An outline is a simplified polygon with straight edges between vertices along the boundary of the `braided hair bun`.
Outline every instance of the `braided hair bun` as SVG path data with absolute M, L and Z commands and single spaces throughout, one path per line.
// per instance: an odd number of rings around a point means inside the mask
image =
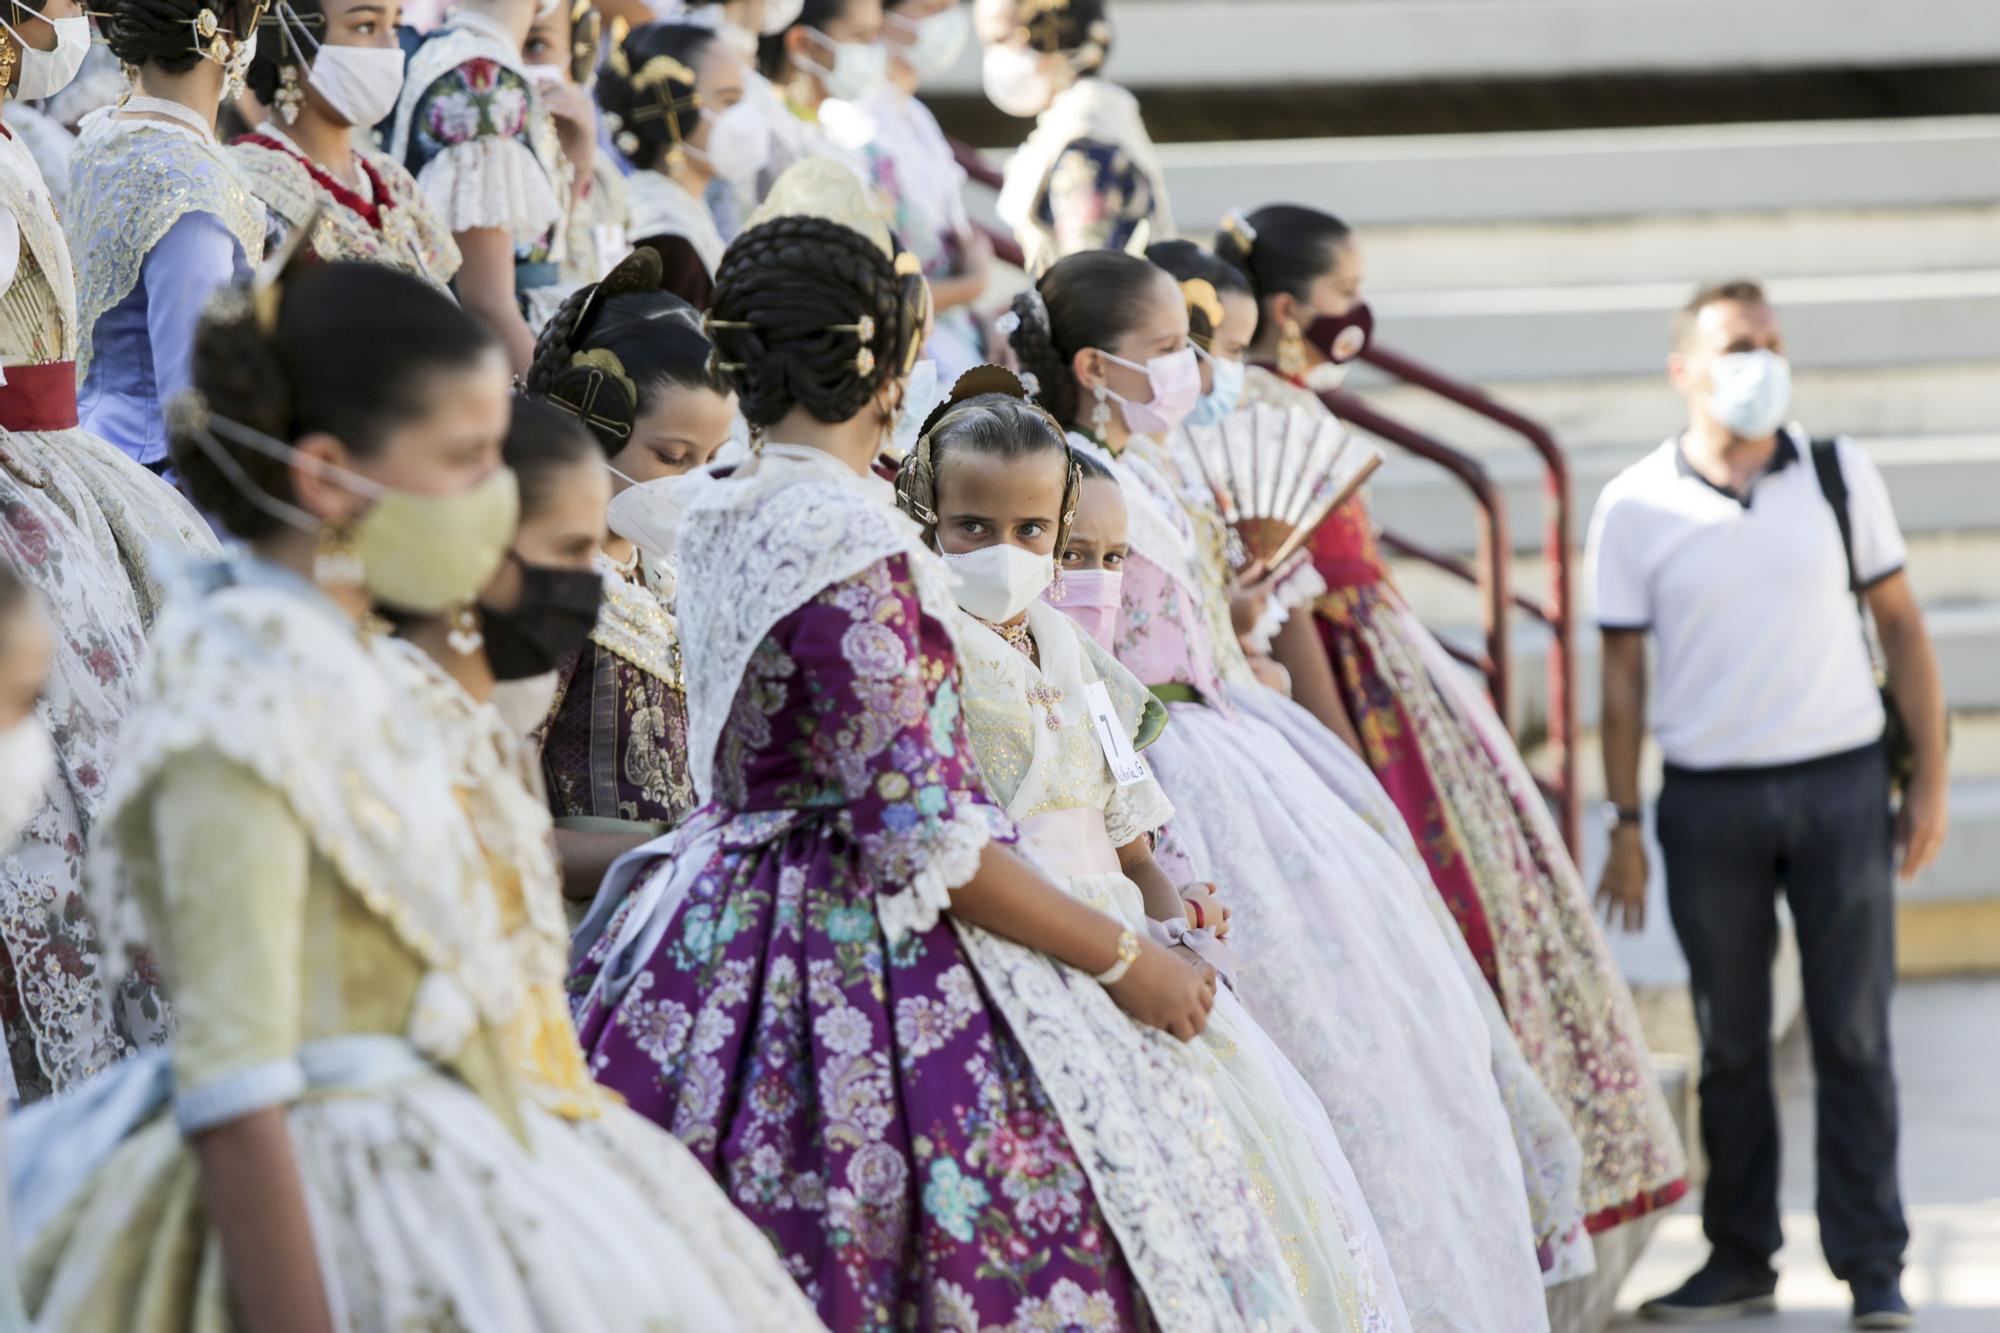
M 754 427 L 769 427 L 797 408 L 830 425 L 855 418 L 882 386 L 905 377 L 922 343 L 929 291 L 919 267 L 908 254 L 893 259 L 863 234 L 819 215 L 780 214 L 747 230 L 729 248 L 718 271 L 706 327 L 715 344 L 717 369 L 740 396 L 743 417 Z
M 685 24 L 651 23 L 632 29 L 613 52 L 599 78 L 596 94 L 600 105 L 615 128 L 615 144 L 624 155 L 641 168 L 656 169 L 698 129 L 702 112 L 695 85 L 701 64 L 717 37 L 713 29 Z

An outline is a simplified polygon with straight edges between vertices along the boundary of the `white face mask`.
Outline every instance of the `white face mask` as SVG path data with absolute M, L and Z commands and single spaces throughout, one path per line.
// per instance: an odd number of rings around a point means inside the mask
M 56 773 L 55 754 L 49 734 L 38 716 L 31 713 L 0 735 L 0 854 L 4 854 L 38 809 L 48 785 Z
M 684 506 L 674 496 L 674 486 L 682 477 L 666 477 L 643 483 L 632 482 L 621 474 L 613 473 L 630 483 L 611 500 L 607 515 L 608 526 L 613 533 L 659 559 L 670 559 L 674 554 Z
M 971 35 L 970 21 L 963 7 L 955 5 L 951 8 L 915 21 L 895 14 L 884 14 L 885 22 L 910 35 L 911 43 L 900 48 L 900 57 L 920 79 L 931 79 L 943 75 L 955 66 Z
M 45 51 L 35 48 L 11 25 L 0 19 L 0 28 L 12 35 L 20 51 L 18 76 L 12 91 L 17 100 L 30 101 L 51 97 L 72 82 L 89 51 L 91 39 L 88 17 L 80 14 L 51 21 L 56 37 L 55 48 Z
M 944 555 L 958 604 L 973 616 L 993 624 L 1009 622 L 1028 608 L 1052 582 L 1055 570 L 1052 555 L 1038 555 L 1011 544 L 999 543 L 973 552 Z
M 762 34 L 775 35 L 784 31 L 796 21 L 803 9 L 804 0 L 766 0 L 762 20 Z
M 526 739 L 539 731 L 547 720 L 560 683 L 559 672 L 553 671 L 541 675 L 517 680 L 497 682 L 488 701 L 500 715 L 512 736 Z
M 1021 118 L 1032 118 L 1048 107 L 1054 96 L 1052 82 L 1040 69 L 1036 54 L 1021 46 L 987 47 L 982 61 L 982 82 L 985 93 L 994 106 L 1005 114 Z
M 1712 387 L 1707 401 L 1713 417 L 1739 439 L 1752 440 L 1768 437 L 1784 422 L 1790 404 L 1791 378 L 1789 362 L 1781 355 L 1766 348 L 1716 357 L 1710 376 Z
M 703 163 L 720 179 L 733 183 L 749 181 L 765 168 L 770 158 L 772 139 L 771 128 L 755 101 L 746 96 L 744 100 L 718 113 L 703 113 L 710 116 L 706 148 L 684 143 L 684 149 Z
M 815 29 L 807 29 L 811 37 L 832 51 L 831 66 L 819 64 L 804 56 L 796 57 L 799 63 L 816 75 L 829 96 L 848 102 L 862 101 L 881 89 L 886 83 L 888 52 L 880 43 L 838 42 Z
M 311 66 L 307 82 L 348 125 L 367 129 L 379 123 L 395 110 L 403 85 L 405 54 L 400 48 L 359 47 L 325 44 L 319 47 Z

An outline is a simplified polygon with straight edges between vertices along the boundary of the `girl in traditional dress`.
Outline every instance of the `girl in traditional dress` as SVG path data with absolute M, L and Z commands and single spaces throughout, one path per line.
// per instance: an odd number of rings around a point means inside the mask
M 680 1142 L 596 1085 L 585 1068 L 563 990 L 568 940 L 550 822 L 523 733 L 509 720 L 538 694 L 545 712 L 547 696 L 537 685 L 590 634 L 603 593 L 595 562 L 610 484 L 596 442 L 573 418 L 535 400 L 517 399 L 502 455 L 522 496 L 520 528 L 499 572 L 479 596 L 480 645 L 467 652 L 450 616 L 410 621 L 402 627 L 406 684 L 438 730 L 496 895 L 500 926 L 521 965 L 523 988 L 519 1012 L 504 1034 L 503 1050 L 529 1096 L 613 1172 L 628 1178 L 730 1303 L 731 1327 L 818 1328 L 816 1316 L 762 1237 L 739 1215 Z
M 0 131 L 0 380 L 0 550 L 44 601 L 61 647 L 38 711 L 55 744 L 61 776 L 36 804 L 21 842 L 0 861 L 0 997 L 9 1059 L 0 1074 L 0 1092 L 28 1100 L 61 1088 L 164 1034 L 169 1018 L 146 955 L 104 995 L 109 972 L 81 885 L 81 868 L 146 629 L 164 594 L 148 557 L 213 551 L 209 527 L 173 488 L 79 424 L 76 365 L 79 332 L 71 258 L 44 182 L 19 140 Z M 89 38 L 87 20 L 66 0 L 53 0 L 41 14 L 21 6 L 0 5 L 0 63 L 11 95 L 50 96 L 75 72 Z
M 1584 1199 L 1588 1229 L 1596 1234 L 1665 1206 L 1685 1193 L 1683 1152 L 1650 1061 L 1631 996 L 1604 939 L 1586 891 L 1531 775 L 1503 724 L 1401 599 L 1377 550 L 1369 514 L 1358 496 L 1321 527 L 1309 547 L 1326 591 L 1313 605 L 1318 634 L 1279 645 L 1296 678 L 1331 677 L 1334 708 L 1352 720 L 1362 756 L 1394 800 L 1524 1051 L 1568 1116 L 1584 1151 Z M 1251 277 L 1260 301 L 1251 396 L 1326 411 L 1309 387 L 1359 350 L 1355 339 L 1373 324 L 1361 299 L 1359 250 L 1343 223 L 1315 210 L 1281 205 L 1231 220 L 1218 244 Z
M 229 156 L 267 211 L 271 244 L 281 245 L 291 230 L 318 214 L 310 248 L 320 259 L 353 259 L 388 264 L 445 288 L 458 271 L 461 256 L 448 228 L 399 161 L 354 142 L 357 129 L 370 144 L 373 127 L 393 114 L 403 83 L 404 54 L 397 42 L 395 5 L 387 0 L 279 0 L 248 69 L 247 86 L 271 111 L 259 129 L 235 141 Z
M 687 762 L 687 718 L 681 642 L 674 614 L 675 570 L 614 530 L 597 560 L 605 583 L 605 606 L 587 643 L 556 667 L 552 705 L 540 733 L 542 768 L 570 893 L 588 902 L 614 859 L 672 827 L 696 804 Z M 712 347 L 691 307 L 657 288 L 662 269 L 651 251 L 633 253 L 604 281 L 575 293 L 544 332 L 527 382 L 531 394 L 587 425 L 614 490 L 677 475 L 707 464 L 728 439 L 736 418 L 736 394 L 709 366 Z
M 537 0 L 461 0 L 443 26 L 433 31 L 410 57 L 389 146 L 390 155 L 403 162 L 456 240 L 463 258 L 456 289 L 465 306 L 501 339 L 515 373 L 524 373 L 532 357 L 535 335 L 566 293 L 560 274 L 570 214 L 595 154 L 595 124 L 578 124 L 574 115 L 559 122 L 522 59 L 523 44 L 538 8 Z
M 744 469 L 687 477 L 679 550 L 693 777 L 709 803 L 678 830 L 615 868 L 578 939 L 582 1039 L 597 1078 L 672 1130 L 712 1167 L 836 1327 L 1131 1327 L 1143 1312 L 1185 1328 L 1300 1327 L 1305 1320 L 1213 1096 L 1178 1047 L 1126 1018 L 1191 1038 L 1205 1022 L 1215 980 L 1114 919 L 1075 901 L 1014 851 L 1012 826 L 981 792 L 963 732 L 947 575 L 870 473 L 922 336 L 924 282 L 913 259 L 900 259 L 853 176 L 833 163 L 799 165 L 724 259 L 709 320 L 719 358 L 766 442 Z
M 1102 75 L 1113 37 L 1106 0 L 977 0 L 974 19 L 984 48 L 983 84 L 988 99 L 1006 115 L 1035 118 L 1035 129 L 1006 163 L 997 211 L 1021 245 L 1030 273 L 1039 273 L 1061 256 L 1097 248 L 1126 248 L 1142 230 L 1153 241 L 1173 238 L 1175 227 L 1163 172 L 1133 94 Z
M 970 307 L 985 293 L 992 256 L 991 244 L 970 219 L 964 202 L 965 173 L 932 112 L 915 94 L 925 80 L 935 81 L 954 67 L 970 36 L 969 17 L 958 0 L 899 0 L 884 7 L 884 41 L 890 53 L 887 81 L 880 90 L 854 107 L 854 115 L 835 119 L 834 132 L 863 153 L 875 192 L 891 207 L 893 227 L 924 263 L 936 304 L 936 322 L 925 350 L 938 364 L 941 381 L 947 384 L 984 359 L 984 338 Z
M 332 263 L 246 296 L 202 323 L 195 353 L 196 398 L 177 409 L 176 456 L 197 498 L 249 544 L 247 553 L 199 572 L 162 621 L 122 748 L 98 855 L 137 895 L 181 1003 L 174 1049 L 125 1062 L 81 1095 L 32 1107 L 12 1127 L 25 1187 L 12 1198 L 28 1252 L 22 1280 L 30 1312 L 47 1328 L 377 1329 L 439 1323 L 494 1330 L 810 1327 L 749 1228 L 686 1170 L 663 1201 L 545 1103 L 521 1043 L 554 1019 L 543 907 L 528 938 L 496 887 L 459 803 L 469 763 L 408 689 L 408 661 L 366 621 L 373 607 L 452 619 L 453 652 L 477 651 L 472 604 L 504 562 L 516 529 L 516 482 L 499 462 L 509 403 L 504 357 L 478 324 L 422 281 L 375 265 Z
M 1045 407 L 1072 426 L 1075 447 L 1096 453 L 1118 477 L 1129 510 L 1132 548 L 1121 583 L 1116 655 L 1168 705 L 1173 723 L 1150 750 L 1154 770 L 1178 812 L 1173 835 L 1191 863 L 1210 872 L 1237 908 L 1233 936 L 1255 964 L 1240 975 L 1239 995 L 1321 1097 L 1353 1162 L 1388 1248 L 1416 1327 L 1521 1331 L 1545 1323 L 1528 1186 L 1494 1069 L 1494 1040 L 1473 987 L 1407 864 L 1276 729 L 1234 705 L 1218 674 L 1192 529 L 1173 484 L 1133 448 L 1135 439 L 1168 432 L 1200 396 L 1182 293 L 1168 275 L 1140 258 L 1096 251 L 1062 260 L 1012 306 L 1012 345 Z
M 84 117 L 73 164 L 70 208 L 65 222 L 75 259 L 80 416 L 87 428 L 157 472 L 168 466 L 164 404 L 186 387 L 194 330 L 204 301 L 216 288 L 248 274 L 264 254 L 265 214 L 215 139 L 219 102 L 242 85 L 265 0 L 111 0 L 103 31 L 114 54 L 138 73 L 124 101 Z
M 1039 580 L 1054 576 L 1056 553 L 1075 546 L 1113 557 L 1113 570 L 1069 567 L 1064 579 L 1116 581 L 1116 555 L 1123 550 L 1122 507 L 1078 538 L 1070 521 L 1083 485 L 1102 487 L 1117 506 L 1115 483 L 1093 459 L 1088 466 L 1102 481 L 1087 482 L 1057 423 L 1026 399 L 1012 374 L 989 366 L 967 374 L 932 420 L 899 477 L 898 499 L 957 576 L 959 601 L 971 620 L 957 632 L 967 731 L 983 778 L 1044 865 L 1057 870 L 1074 896 L 1163 939 L 1178 938 L 1213 911 L 1218 935 L 1227 928 L 1219 903 L 1191 885 L 1188 904 L 1151 854 L 1152 839 L 1172 811 L 1138 754 L 1166 723 L 1166 710 L 1077 623 L 1037 597 Z M 1380 1239 L 1351 1170 L 1317 1099 L 1226 989 L 1219 991 L 1209 1027 L 1190 1048 L 1220 1096 L 1315 1329 L 1382 1330 L 1409 1327 Z M 1096 728 L 1104 725 L 1119 733 L 1108 743 Z
M 589 0 L 565 0 L 539 9 L 522 48 L 528 74 L 537 81 L 546 100 L 565 117 L 588 119 L 599 142 L 604 138 L 601 116 L 591 96 L 598 76 L 604 18 Z M 564 284 L 593 283 L 604 278 L 629 250 L 630 203 L 624 171 L 615 153 L 596 151 L 580 176 L 579 196 L 569 224 L 561 274 Z
M 698 308 L 706 308 L 725 240 L 706 201 L 712 182 L 750 183 L 769 160 L 771 133 L 758 100 L 745 97 L 749 66 L 714 29 L 682 24 L 658 24 L 632 29 L 614 52 L 598 88 L 599 101 L 617 127 L 613 140 L 637 167 L 628 182 L 633 243 L 656 250 L 664 265 L 666 288 Z
M 780 31 L 761 40 L 758 58 L 760 71 L 781 98 L 785 113 L 774 120 L 771 156 L 758 182 L 766 192 L 778 176 L 795 163 L 812 157 L 837 161 L 865 180 L 868 170 L 855 135 L 831 136 L 821 118 L 827 114 L 852 113 L 853 106 L 876 94 L 886 83 L 889 52 L 882 40 L 883 0 L 806 0 L 793 20 Z

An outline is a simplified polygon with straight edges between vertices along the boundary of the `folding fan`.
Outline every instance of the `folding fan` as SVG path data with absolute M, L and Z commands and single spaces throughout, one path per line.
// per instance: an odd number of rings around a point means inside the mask
M 1274 570 L 1299 549 L 1332 511 L 1354 493 L 1382 461 L 1381 451 L 1351 435 L 1334 417 L 1301 409 L 1262 404 L 1235 413 L 1214 425 L 1184 429 L 1177 449 L 1183 471 L 1213 494 L 1223 516 L 1239 539 L 1246 557 Z

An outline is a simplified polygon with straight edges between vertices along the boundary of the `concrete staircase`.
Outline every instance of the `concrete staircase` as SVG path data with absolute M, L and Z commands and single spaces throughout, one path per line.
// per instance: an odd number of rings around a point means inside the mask
M 1280 196 L 1336 210 L 1360 227 L 1383 342 L 1470 380 L 1554 427 L 1573 457 L 1577 542 L 1602 484 L 1676 426 L 1680 407 L 1663 380 L 1668 315 L 1699 279 L 1749 274 L 1766 278 L 1784 316 L 1798 374 L 1797 414 L 1813 428 L 1856 437 L 1883 469 L 1911 544 L 1911 576 L 1930 611 L 1954 716 L 1954 829 L 1944 857 L 1905 893 L 1903 963 L 1912 972 L 2000 966 L 2000 117 L 1176 146 L 1164 148 L 1176 201 L 1193 221 Z M 1384 408 L 1482 456 L 1506 488 L 1522 590 L 1547 587 L 1540 558 L 1540 474 L 1531 456 L 1475 417 L 1362 371 L 1351 383 Z M 1436 546 L 1470 553 L 1471 506 L 1441 471 L 1399 457 L 1378 476 L 1371 498 L 1383 523 Z M 1515 635 L 1515 720 L 1528 740 L 1545 731 L 1546 640 L 1525 624 Z M 1419 567 L 1398 573 L 1431 624 L 1468 638 L 1478 612 L 1466 590 Z M 1636 981 L 1675 982 L 1681 967 L 1663 924 L 1622 949 Z M 1595 793 L 1596 642 L 1587 629 L 1578 640 L 1585 785 Z M 1580 618 L 1588 625 L 1587 589 L 1577 580 Z

